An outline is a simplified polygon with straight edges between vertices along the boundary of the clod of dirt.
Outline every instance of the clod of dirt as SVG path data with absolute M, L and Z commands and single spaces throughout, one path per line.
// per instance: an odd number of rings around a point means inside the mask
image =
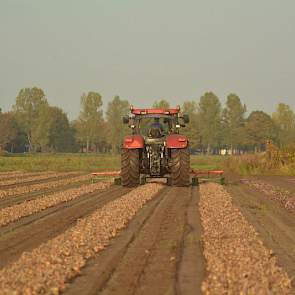
M 203 294 L 291 294 L 291 282 L 284 270 L 277 265 L 277 261 L 272 251 L 268 250 L 263 244 L 255 230 L 246 220 L 240 211 L 232 204 L 232 200 L 230 195 L 221 185 L 211 183 L 200 186 L 200 212 L 203 229 L 204 256 L 207 262 L 207 269 L 208 275 L 202 285 Z
M 295 195 L 288 191 L 272 185 L 268 183 L 258 180 L 243 179 L 242 182 L 269 196 L 272 200 L 279 202 L 281 206 L 291 212 L 295 212 Z
M 68 281 L 72 278 L 80 274 L 80 269 L 86 264 L 87 260 L 108 245 L 111 238 L 115 236 L 119 231 L 123 229 L 143 205 L 154 197 L 162 189 L 162 185 L 153 183 L 137 188 L 118 199 L 107 204 L 89 216 L 78 221 L 76 225 L 66 231 L 62 234 L 36 248 L 31 252 L 26 252 L 15 262 L 7 266 L 0 271 L 0 284 L 1 294 L 46 294 L 62 292 L 65 288 Z

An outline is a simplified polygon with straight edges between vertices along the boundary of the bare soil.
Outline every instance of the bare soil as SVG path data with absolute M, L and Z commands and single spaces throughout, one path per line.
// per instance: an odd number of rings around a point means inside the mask
M 21 179 L 15 183 L 7 184 L 0 184 L 0 190 L 2 190 L 14 188 L 19 187 L 36 184 L 44 183 L 58 179 L 60 180 L 63 179 L 73 178 L 84 174 L 80 173 L 57 173 L 55 174 L 51 173 L 47 175 L 43 175 L 39 176 L 37 175 L 31 178 L 33 178 L 34 179 L 27 178 L 29 179 Z
M 89 180 L 85 180 L 87 181 L 76 182 L 64 185 L 60 185 L 60 186 L 48 189 L 38 191 L 29 193 L 19 194 L 12 196 L 8 198 L 0 199 L 0 210 L 6 207 L 12 206 L 18 204 L 19 204 L 25 201 L 29 201 L 35 199 L 54 193 L 66 190 L 72 188 L 76 188 L 82 185 L 83 184 L 85 184 L 89 183 Z
M 0 227 L 0 269 L 4 267 L 7 263 L 17 260 L 24 251 L 29 251 L 48 240 L 53 238 L 75 224 L 79 218 L 85 217 L 98 208 L 130 191 L 130 189 L 122 189 L 118 187 L 113 187 L 106 191 L 98 193 L 96 192 L 86 195 L 84 195 L 67 203 L 63 203 L 59 205 L 21 219 L 4 227 Z
M 264 244 L 270 249 L 272 249 L 278 260 L 278 264 L 287 272 L 292 281 L 293 288 L 295 288 L 295 219 L 294 213 L 290 213 L 282 207 L 275 201 L 271 200 L 266 194 L 257 191 L 244 184 L 237 185 L 231 185 L 227 186 L 227 190 L 232 194 L 234 204 L 238 206 L 243 214 L 247 219 L 255 228 Z M 287 180 L 282 180 L 282 178 L 274 177 L 273 179 L 278 180 L 280 184 L 283 184 L 286 189 L 285 183 L 288 183 Z
M 287 190 L 294 194 L 295 194 L 295 176 L 257 176 L 255 178 L 279 187 L 283 189 Z
M 78 275 L 67 282 L 65 294 L 162 294 L 202 294 L 201 286 L 208 276 L 206 269 L 207 264 L 203 255 L 204 250 L 203 243 L 204 234 L 199 213 L 199 188 L 188 188 L 166 187 L 143 206 L 133 217 L 126 228 L 120 231 L 112 238 L 109 246 L 95 254 L 78 273 Z M 134 190 L 114 186 L 103 192 L 96 192 L 79 197 L 67 203 L 60 204 L 16 221 L 0 228 L 0 269 L 5 269 L 10 265 L 18 261 L 24 252 L 30 253 L 43 244 L 48 242 L 72 228 L 81 220 L 88 216 L 98 209 Z M 288 212 L 277 202 L 272 200 L 266 195 L 240 182 L 240 177 L 227 175 L 228 183 L 225 187 L 231 195 L 235 206 L 240 210 L 247 220 L 255 229 L 266 248 L 273 250 L 279 264 L 292 280 L 293 291 L 295 295 L 295 222 L 294 213 Z M 0 209 L 43 196 L 72 187 L 77 187 L 83 183 L 78 182 L 52 188 L 48 188 L 33 192 L 10 196 L 0 200 Z M 265 181 L 289 191 L 295 193 L 295 177 L 267 177 L 253 178 Z M 38 267 L 32 271 L 37 271 Z
M 200 288 L 204 273 L 204 263 L 200 238 L 200 221 L 197 210 L 198 194 L 197 189 L 185 188 L 168 188 L 140 211 L 130 224 L 127 230 L 114 239 L 111 246 L 91 260 L 87 266 L 82 271 L 81 276 L 76 278 L 70 285 L 65 294 L 175 294 L 201 294 Z

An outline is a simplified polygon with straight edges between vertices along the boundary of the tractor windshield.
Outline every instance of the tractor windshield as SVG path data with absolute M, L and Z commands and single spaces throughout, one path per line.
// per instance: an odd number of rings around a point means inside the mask
M 167 134 L 171 133 L 173 126 L 173 118 L 170 116 L 164 116 L 148 115 L 146 116 L 139 116 L 135 118 L 137 133 L 139 133 L 144 136 L 151 137 L 159 137 L 167 135 Z

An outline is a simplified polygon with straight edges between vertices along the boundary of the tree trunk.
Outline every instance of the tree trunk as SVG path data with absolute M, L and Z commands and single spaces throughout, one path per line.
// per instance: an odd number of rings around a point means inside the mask
M 31 152 L 33 148 L 30 135 L 28 134 L 27 133 L 27 137 L 29 145 L 29 152 Z
M 90 152 L 89 151 L 89 139 L 87 139 L 86 146 L 86 153 Z
M 211 147 L 209 143 L 208 142 L 207 149 L 207 155 L 210 155 L 211 151 Z
M 258 151 L 258 147 L 255 145 L 254 153 L 257 153 Z

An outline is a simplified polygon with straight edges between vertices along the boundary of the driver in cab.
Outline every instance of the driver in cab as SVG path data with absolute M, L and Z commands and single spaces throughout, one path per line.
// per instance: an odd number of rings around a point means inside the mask
M 154 122 L 151 123 L 149 131 L 148 136 L 154 138 L 158 138 L 163 136 L 164 129 L 162 124 L 160 122 L 160 118 L 154 118 Z

